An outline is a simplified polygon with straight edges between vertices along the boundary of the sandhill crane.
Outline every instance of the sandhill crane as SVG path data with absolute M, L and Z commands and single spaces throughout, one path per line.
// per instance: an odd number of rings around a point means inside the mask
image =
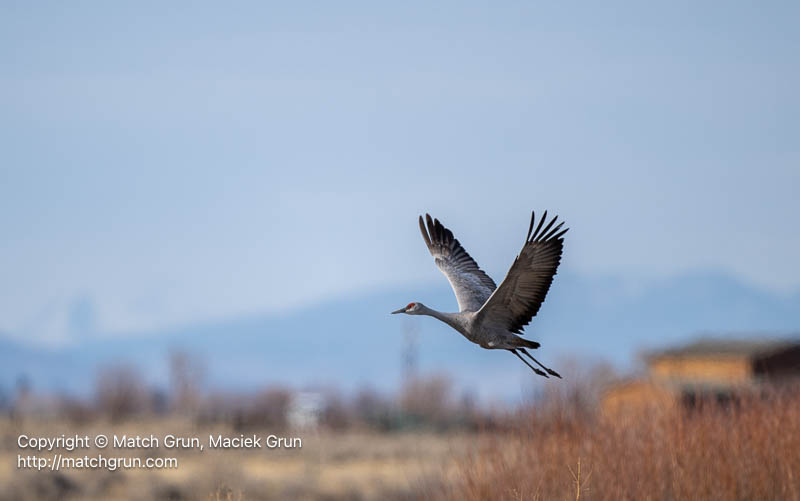
M 524 328 L 539 311 L 558 268 L 563 248 L 563 236 L 569 229 L 561 230 L 563 221 L 553 228 L 557 215 L 543 228 L 547 215 L 545 211 L 534 232 L 535 215 L 532 211 L 530 226 L 524 245 L 505 278 L 499 287 L 477 264 L 454 237 L 451 231 L 426 213 L 425 221 L 419 216 L 419 225 L 424 240 L 438 267 L 449 281 L 457 299 L 460 311 L 456 313 L 440 312 L 427 307 L 418 301 L 392 312 L 394 314 L 425 315 L 434 317 L 451 326 L 470 341 L 486 349 L 501 349 L 510 351 L 541 377 L 551 375 L 561 378 L 558 373 L 540 363 L 525 348 L 537 349 L 541 344 L 520 337 Z M 521 356 L 520 352 L 528 357 L 545 371 L 537 369 Z

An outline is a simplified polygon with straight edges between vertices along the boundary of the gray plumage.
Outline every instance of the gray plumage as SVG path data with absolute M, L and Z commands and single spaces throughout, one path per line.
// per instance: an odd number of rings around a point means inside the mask
M 437 220 L 432 220 L 431 216 L 426 214 L 427 224 L 427 230 L 421 215 L 419 219 L 419 225 L 424 240 L 436 264 L 449 281 L 456 297 L 460 311 L 477 311 L 493 293 L 497 287 L 495 283 L 477 264 L 454 237 L 452 232 L 446 228 Z
M 460 244 L 451 231 L 429 215 L 419 217 L 419 225 L 424 240 L 436 264 L 449 281 L 456 297 L 460 311 L 456 313 L 447 313 L 436 311 L 417 301 L 391 313 L 432 316 L 446 323 L 458 331 L 469 340 L 487 349 L 504 349 L 510 351 L 538 374 L 547 377 L 547 373 L 559 377 L 558 373 L 538 362 L 525 348 L 539 348 L 539 343 L 525 339 L 520 336 L 524 328 L 538 312 L 551 285 L 561 259 L 566 229 L 561 229 L 563 222 L 556 225 L 557 216 L 545 225 L 547 214 L 546 210 L 535 229 L 536 218 L 533 212 L 525 244 L 499 287 L 479 266 Z M 532 367 L 519 353 L 525 355 L 547 372 Z

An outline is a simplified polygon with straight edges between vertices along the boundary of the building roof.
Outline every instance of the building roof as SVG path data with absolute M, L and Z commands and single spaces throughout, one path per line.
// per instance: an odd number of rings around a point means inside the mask
M 672 358 L 718 356 L 725 356 L 747 358 L 755 358 L 792 348 L 800 348 L 800 339 L 777 339 L 773 338 L 761 339 L 742 339 L 704 338 L 679 347 L 656 351 L 647 354 L 647 359 L 652 361 L 662 358 Z

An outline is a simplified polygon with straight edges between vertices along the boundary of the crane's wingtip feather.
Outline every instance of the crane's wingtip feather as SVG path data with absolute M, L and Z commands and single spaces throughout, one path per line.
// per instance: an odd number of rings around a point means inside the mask
M 542 227 L 547 216 L 547 211 L 545 210 L 543 215 L 539 222 L 536 229 L 533 233 L 534 234 L 530 237 L 529 241 L 535 241 L 539 232 Z
M 531 232 L 532 232 L 535 221 L 535 211 L 531 210 L 531 219 L 528 232 L 526 238 L 526 243 L 530 238 Z
M 551 239 L 557 238 L 558 237 L 553 237 L 564 224 L 566 222 L 562 221 L 546 235 L 542 237 L 542 241 L 547 241 Z
M 543 230 L 542 230 L 540 234 L 537 227 L 537 234 L 536 238 L 533 239 L 536 241 L 540 241 L 545 240 L 544 235 L 547 235 L 554 223 L 556 222 L 557 216 L 551 220 Z M 544 217 L 543 220 L 544 222 Z

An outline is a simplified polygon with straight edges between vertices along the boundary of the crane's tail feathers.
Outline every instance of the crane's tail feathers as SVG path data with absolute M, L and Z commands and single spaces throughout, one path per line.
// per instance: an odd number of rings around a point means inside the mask
M 515 339 L 518 344 L 516 345 L 521 348 L 525 348 L 536 349 L 540 347 L 540 343 L 533 341 L 528 340 L 520 337 L 516 337 Z

